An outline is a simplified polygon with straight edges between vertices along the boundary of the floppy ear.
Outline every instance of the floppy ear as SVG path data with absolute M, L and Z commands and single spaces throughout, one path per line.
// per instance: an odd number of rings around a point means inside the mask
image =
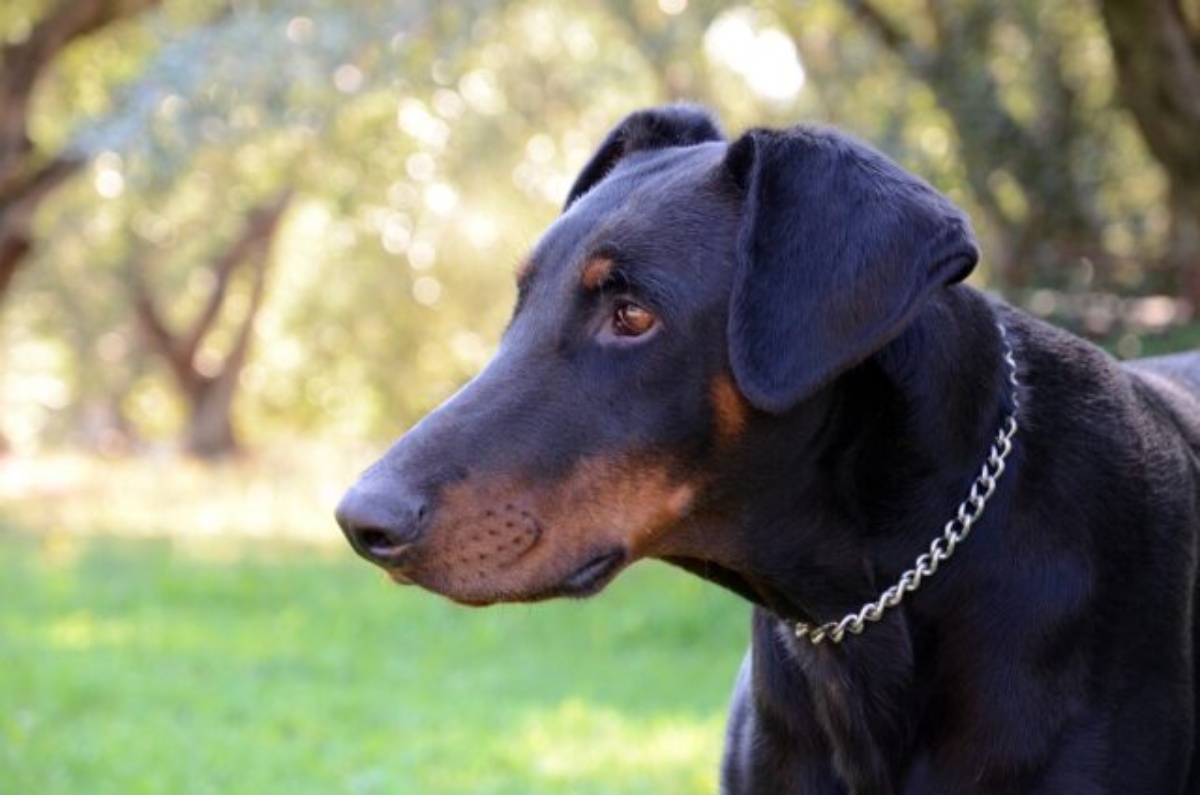
M 606 176 L 622 158 L 636 151 L 688 146 L 706 142 L 723 140 L 723 136 L 713 117 L 703 109 L 685 103 L 638 111 L 628 116 L 611 131 L 575 180 L 564 206 L 564 210 Z
M 935 289 L 966 277 L 979 259 L 967 217 L 945 197 L 874 150 L 834 131 L 797 128 L 785 131 L 751 130 L 729 147 L 723 167 L 745 198 L 729 312 L 728 334 L 732 371 L 741 392 L 758 408 L 775 413 L 786 411 L 890 342 L 903 330 Z

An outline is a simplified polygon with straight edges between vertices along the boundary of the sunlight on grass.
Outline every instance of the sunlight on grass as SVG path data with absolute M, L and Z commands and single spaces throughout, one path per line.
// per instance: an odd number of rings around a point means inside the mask
M 536 772 L 540 778 L 564 788 L 559 791 L 570 791 L 569 785 L 581 780 L 596 779 L 633 784 L 653 779 L 674 783 L 678 792 L 712 792 L 716 789 L 714 760 L 719 759 L 723 714 L 699 721 L 689 718 L 653 718 L 649 720 L 624 714 L 609 708 L 572 699 L 551 710 L 528 716 L 518 736 L 511 744 L 512 752 L 523 759 L 523 766 Z
M 0 505 L 22 523 L 45 534 L 46 545 L 69 560 L 73 538 L 96 535 L 200 541 L 234 537 L 270 540 L 286 539 L 308 543 L 344 543 L 331 515 L 344 489 L 371 458 L 375 451 L 346 451 L 285 446 L 270 453 L 210 466 L 179 456 L 104 459 L 70 454 L 30 457 L 0 457 Z
M 51 623 L 46 629 L 46 637 L 49 645 L 55 648 L 66 650 L 85 650 L 98 646 L 112 646 L 119 645 L 129 640 L 135 629 L 127 622 L 101 619 L 86 611 L 77 611 Z

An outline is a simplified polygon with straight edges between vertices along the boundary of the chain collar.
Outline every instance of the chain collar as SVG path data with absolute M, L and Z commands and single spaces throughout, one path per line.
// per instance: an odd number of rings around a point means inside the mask
M 950 558 L 959 544 L 965 540 L 981 516 L 1005 469 L 1005 462 L 1013 448 L 1013 438 L 1018 430 L 1017 413 L 1019 408 L 1017 366 L 1005 327 L 998 323 L 1004 361 L 1007 366 L 1012 408 L 998 431 L 982 468 L 970 487 L 968 495 L 958 506 L 955 517 L 950 520 L 930 546 L 898 580 L 875 600 L 838 620 L 818 625 L 797 621 L 792 628 L 796 637 L 817 646 L 825 642 L 840 643 L 848 633 L 860 635 L 868 623 L 878 622 L 888 609 L 896 607 L 908 593 L 916 591 L 926 578 L 935 574 L 941 563 Z

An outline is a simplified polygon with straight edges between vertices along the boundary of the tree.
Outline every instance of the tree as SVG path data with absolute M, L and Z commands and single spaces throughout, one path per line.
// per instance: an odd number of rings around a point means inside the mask
M 1087 199 L 1088 190 L 1071 167 L 1071 152 L 1079 147 L 1084 132 L 1074 88 L 1064 73 L 1062 58 L 1063 43 L 1036 4 L 1020 3 L 1003 8 L 988 2 L 956 3 L 934 0 L 913 8 L 901 21 L 870 0 L 843 0 L 844 5 L 917 79 L 927 85 L 953 126 L 959 144 L 962 165 L 973 196 L 996 235 L 991 259 L 1009 285 L 1017 288 L 1061 280 L 1063 263 L 1080 257 L 1103 258 L 1098 224 Z M 1030 31 L 1033 112 L 1021 118 L 1013 110 L 988 57 L 1002 25 Z M 1020 201 L 1006 197 L 1017 190 Z
M 1024 292 L 1043 287 L 1113 291 L 1154 291 L 1184 295 L 1200 306 L 1200 177 L 1200 66 L 1200 14 L 1185 11 L 1180 0 L 1102 0 L 1099 14 L 1073 3 L 1021 1 L 1009 4 L 939 0 L 884 5 L 873 0 L 838 0 L 844 9 L 931 94 L 953 127 L 961 165 L 977 211 L 990 233 L 989 261 L 998 266 L 1003 285 Z M 1103 57 L 1104 39 L 1111 41 L 1112 61 Z M 1169 234 L 1161 234 L 1163 217 L 1169 217 Z
M 162 310 L 147 285 L 142 264 L 134 265 L 129 281 L 133 303 L 150 347 L 164 359 L 188 407 L 184 447 L 187 452 L 201 458 L 217 458 L 237 452 L 239 446 L 232 418 L 233 401 L 238 381 L 246 362 L 256 319 L 263 302 L 271 244 L 291 197 L 286 191 L 270 202 L 254 209 L 248 216 L 241 234 L 211 265 L 212 278 L 208 296 L 200 313 L 184 332 L 169 329 Z M 228 350 L 219 362 L 200 357 L 202 347 L 214 328 L 229 295 L 230 284 L 239 270 L 248 270 L 251 281 L 249 298 Z
M 393 436 L 479 368 L 507 317 L 513 267 L 555 214 L 574 173 L 615 120 L 636 107 L 674 98 L 711 104 L 731 133 L 753 124 L 830 122 L 863 136 L 932 181 L 973 214 L 986 255 L 981 277 L 1021 299 L 1049 298 L 1056 320 L 1075 321 L 1084 315 L 1061 299 L 1069 291 L 1102 294 L 1169 290 L 1168 270 L 1147 271 L 1164 253 L 1167 183 L 1119 100 L 1101 15 L 1067 0 L 989 5 L 977 0 L 822 0 L 788 5 L 612 0 L 573 8 L 535 0 L 406 1 L 240 0 L 218 15 L 218 0 L 167 2 L 162 10 L 73 48 L 37 96 L 32 131 L 42 150 L 80 152 L 93 176 L 63 185 L 36 216 L 37 252 L 3 318 L 10 339 L 43 341 L 66 355 L 13 357 L 60 383 L 57 399 L 43 401 L 41 441 L 77 439 L 78 407 L 104 401 L 124 413 L 138 438 L 197 437 L 200 415 L 217 416 L 210 442 L 184 441 L 195 452 L 284 433 L 327 433 L 343 438 Z M 269 240 L 247 260 L 233 255 L 272 196 L 287 188 L 297 196 L 273 243 L 269 290 L 252 300 Z M 778 50 L 781 39 L 804 70 L 781 69 L 774 84 L 741 59 Z M 251 351 L 238 351 L 248 307 L 259 302 Z
M 61 0 L 60 4 L 37 23 L 23 41 L 6 45 L 0 51 L 0 208 L 0 302 L 4 298 L 14 275 L 32 248 L 30 224 L 37 207 L 59 185 L 82 167 L 84 160 L 64 152 L 53 155 L 38 152 L 29 135 L 31 98 L 40 79 L 68 45 L 77 40 L 159 4 L 160 0 Z
M 1172 265 L 1183 273 L 1182 282 L 1195 306 L 1200 306 L 1200 8 L 1193 6 L 1189 17 L 1180 0 L 1103 0 L 1100 6 L 1110 41 L 1122 98 L 1133 115 L 1151 153 L 1161 163 L 1169 178 L 1169 198 L 1172 214 Z

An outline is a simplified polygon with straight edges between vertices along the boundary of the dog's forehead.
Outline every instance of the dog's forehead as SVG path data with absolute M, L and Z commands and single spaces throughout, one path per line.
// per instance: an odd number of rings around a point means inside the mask
M 692 146 L 640 152 L 624 157 L 607 176 L 576 201 L 549 227 L 533 250 L 525 279 L 577 269 L 588 256 L 610 248 L 620 250 L 634 237 L 643 238 L 649 234 L 668 236 L 677 231 L 677 221 L 712 194 L 713 176 L 728 147 L 723 141 Z

